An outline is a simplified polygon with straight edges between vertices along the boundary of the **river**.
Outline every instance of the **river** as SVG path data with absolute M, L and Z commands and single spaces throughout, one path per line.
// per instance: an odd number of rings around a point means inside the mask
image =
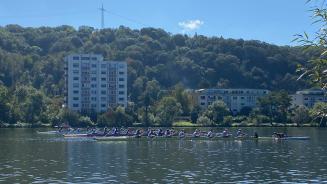
M 37 134 L 36 129 L 0 129 L 0 183 L 197 183 L 232 182 L 257 183 L 304 182 L 316 183 L 327 182 L 327 129 L 313 128 L 243 128 L 251 134 L 255 129 L 262 136 L 269 136 L 275 131 L 283 131 L 291 135 L 310 136 L 310 140 L 302 141 L 298 140 L 286 141 L 260 140 L 256 141 L 250 140 L 237 141 L 225 140 L 199 140 L 135 141 L 99 142 L 85 138 L 64 138 L 60 136 Z M 215 128 L 214 131 L 222 131 L 222 128 Z

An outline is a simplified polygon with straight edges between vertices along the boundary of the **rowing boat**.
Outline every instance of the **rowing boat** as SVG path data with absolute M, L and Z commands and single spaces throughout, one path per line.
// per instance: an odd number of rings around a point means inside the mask
M 75 138 L 82 137 L 88 137 L 89 134 L 83 133 L 77 133 L 73 134 L 63 134 L 63 136 L 68 138 L 77 137 Z
M 102 137 L 95 137 L 94 139 L 98 141 L 143 141 L 148 140 L 152 141 L 171 140 L 307 140 L 310 138 L 308 137 L 286 137 L 282 138 L 264 137 L 260 137 L 258 138 L 246 136 L 238 137 L 231 137 L 233 136 L 227 137 L 212 137 L 212 138 L 204 136 L 198 137 L 186 136 L 188 137 L 180 137 L 176 136 L 168 137 L 163 136 L 157 137 L 146 137 L 122 136 L 107 136 Z
M 116 140 L 123 141 L 128 141 L 147 140 L 152 140 L 156 141 L 163 140 L 256 140 L 261 139 L 259 140 L 270 139 L 270 140 L 273 138 L 269 137 L 261 137 L 257 138 L 251 137 L 210 137 L 203 136 L 199 137 L 190 137 L 192 136 L 184 137 L 180 137 L 176 136 L 168 137 L 163 136 L 157 137 L 149 137 L 143 136 L 145 137 L 124 136 L 109 136 L 107 137 L 95 137 L 94 139 L 98 141 L 118 141 Z

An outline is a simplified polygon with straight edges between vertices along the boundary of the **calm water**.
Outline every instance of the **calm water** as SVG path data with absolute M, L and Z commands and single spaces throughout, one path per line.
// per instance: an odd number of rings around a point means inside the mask
M 35 129 L 0 129 L 0 183 L 116 183 L 190 183 L 239 182 L 249 183 L 290 182 L 307 182 L 316 183 L 327 182 L 327 129 L 309 128 L 287 128 L 279 131 L 286 131 L 291 135 L 303 135 L 312 137 L 310 141 L 274 141 L 270 140 L 248 141 L 199 141 L 174 140 L 160 141 L 98 142 L 88 139 L 75 138 L 67 139 L 61 137 L 48 135 L 38 135 Z M 268 135 L 279 129 L 263 128 L 256 128 L 260 135 Z M 243 129 L 251 132 L 255 129 Z

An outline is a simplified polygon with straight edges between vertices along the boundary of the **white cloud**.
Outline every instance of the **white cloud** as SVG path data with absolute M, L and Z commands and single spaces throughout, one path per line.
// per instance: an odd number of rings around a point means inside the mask
M 182 29 L 183 32 L 192 31 L 193 31 L 200 28 L 204 23 L 203 21 L 197 19 L 195 20 L 189 20 L 181 22 L 178 23 L 178 24 Z

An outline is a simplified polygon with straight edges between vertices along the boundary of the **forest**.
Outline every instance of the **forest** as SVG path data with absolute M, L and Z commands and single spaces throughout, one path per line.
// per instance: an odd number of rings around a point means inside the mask
M 153 126 L 171 126 L 178 117 L 188 117 L 190 121 L 204 125 L 230 125 L 230 122 L 244 120 L 254 122 L 286 122 L 291 121 L 294 113 L 283 109 L 279 110 L 279 116 L 265 113 L 265 105 L 280 107 L 279 104 L 262 100 L 261 108 L 253 110 L 243 116 L 233 117 L 219 101 L 205 112 L 190 102 L 186 89 L 213 88 L 255 88 L 271 90 L 276 98 L 284 96 L 286 100 L 285 105 L 289 105 L 290 98 L 282 94 L 293 93 L 298 90 L 314 87 L 310 80 L 297 80 L 300 74 L 295 71 L 299 65 L 306 65 L 307 61 L 319 57 L 321 50 L 314 48 L 304 49 L 300 46 L 279 46 L 255 40 L 229 39 L 199 35 L 172 34 L 157 28 L 144 28 L 137 30 L 122 26 L 115 29 L 110 28 L 99 30 L 92 27 L 82 26 L 77 29 L 71 26 L 64 25 L 57 27 L 24 27 L 17 25 L 8 25 L 0 28 L 0 124 L 30 124 L 36 126 L 41 124 L 58 125 L 63 122 L 68 122 L 73 126 L 130 126 L 134 125 Z M 64 96 L 64 57 L 72 53 L 89 53 L 102 54 L 106 60 L 128 61 L 128 91 L 129 105 L 127 109 L 118 108 L 99 114 L 78 114 L 62 107 Z M 222 113 L 219 118 L 216 112 L 220 109 Z M 263 120 L 253 121 L 257 116 Z M 310 110 L 305 109 L 301 112 Z

